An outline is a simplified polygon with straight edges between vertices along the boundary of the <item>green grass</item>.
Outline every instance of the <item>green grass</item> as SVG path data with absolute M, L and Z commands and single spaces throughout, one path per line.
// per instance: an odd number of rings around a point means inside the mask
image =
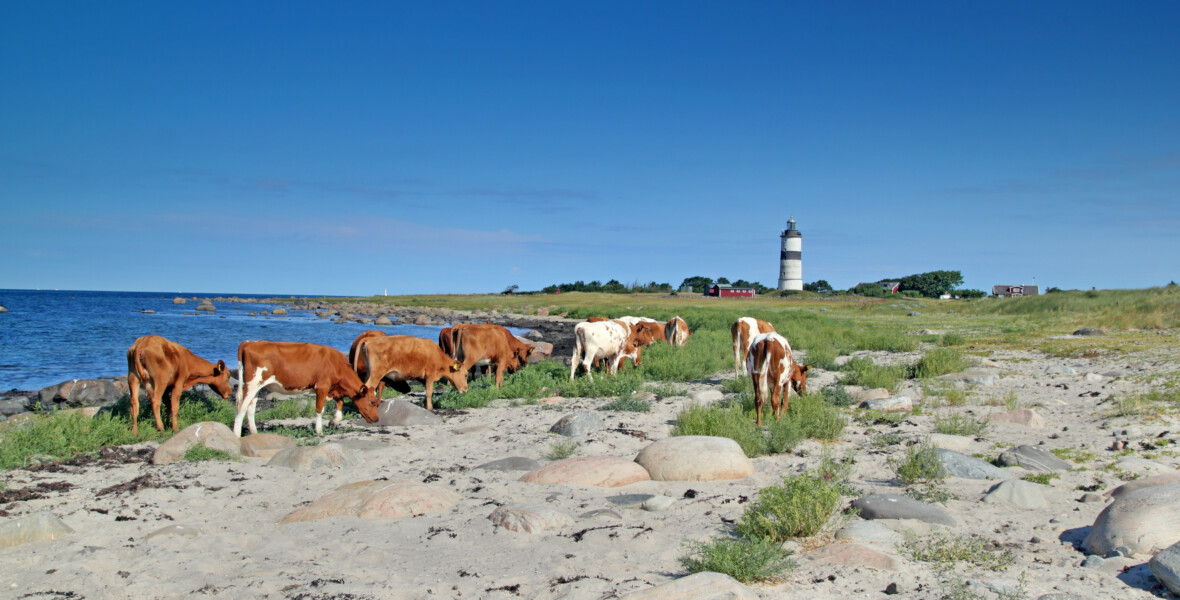
M 819 394 L 793 396 L 782 419 L 776 420 L 764 410 L 763 428 L 759 430 L 754 420 L 753 394 L 745 392 L 722 403 L 706 406 L 691 404 L 679 412 L 671 435 L 699 435 L 725 437 L 735 440 L 749 457 L 788 451 L 805 438 L 825 440 L 838 439 L 848 422 L 838 409 L 825 405 Z
M 906 376 L 906 367 L 895 365 L 877 365 L 871 358 L 857 357 L 848 361 L 841 369 L 844 375 L 840 382 L 845 385 L 856 385 L 866 388 L 884 388 L 891 391 L 895 390 L 900 382 Z
M 933 563 L 940 569 L 953 568 L 964 563 L 974 567 L 990 570 L 1002 570 L 1014 563 L 1016 557 L 1009 551 L 1002 551 L 997 548 L 995 543 L 978 535 L 955 535 L 947 533 L 934 533 L 922 538 L 911 537 L 898 546 L 899 551 L 916 561 Z
M 201 444 L 195 444 L 188 449 L 181 460 L 194 462 L 201 461 L 241 461 L 240 457 L 225 451 L 210 448 Z
M 315 403 L 314 399 L 302 398 L 292 398 L 294 399 L 283 400 L 270 409 L 260 411 L 255 415 L 258 422 L 273 420 L 307 418 L 314 418 L 315 414 Z
M 989 423 L 985 421 L 980 421 L 969 418 L 958 413 L 951 413 L 936 417 L 933 423 L 935 431 L 943 434 L 958 435 L 972 437 L 979 437 L 985 435 L 989 427 Z
M 898 480 L 905 485 L 911 485 L 916 483 L 943 480 L 946 476 L 946 472 L 933 448 L 924 440 L 919 444 L 912 445 L 907 448 L 904 456 L 898 459 L 890 458 L 888 462 Z
M 782 550 L 779 544 L 766 540 L 755 540 L 715 538 L 706 542 L 694 542 L 687 544 L 687 553 L 678 560 L 689 573 L 710 572 L 723 573 L 743 583 L 770 582 L 785 579 L 787 573 L 797 566 L 788 553 Z
M 926 379 L 946 374 L 960 372 L 966 369 L 969 365 L 968 361 L 959 350 L 952 348 L 937 348 L 928 351 L 915 363 L 908 369 L 907 376 L 911 379 Z
M 864 425 L 894 425 L 905 421 L 911 414 L 905 411 L 886 411 L 878 409 L 867 409 L 865 410 L 859 410 L 854 413 L 854 420 Z
M 649 412 L 651 409 L 651 403 L 642 399 L 629 396 L 625 396 L 617 399 L 600 407 L 600 410 L 609 411 L 642 412 Z
M 853 405 L 857 403 L 856 399 L 841 384 L 837 384 L 833 386 L 820 389 L 820 392 L 824 402 L 830 406 L 845 407 Z
M 577 441 L 570 439 L 562 439 L 551 442 L 549 446 L 549 451 L 546 455 L 547 459 L 555 461 L 571 457 L 576 454 L 579 445 Z
M 1021 479 L 1043 485 L 1051 485 L 1052 480 L 1060 477 L 1060 473 L 1051 472 L 1046 473 L 1029 473 L 1024 475 Z
M 839 508 L 841 493 L 840 479 L 827 477 L 822 473 L 810 472 L 805 474 L 783 478 L 781 484 L 770 486 L 759 491 L 757 498 L 746 510 L 736 525 L 736 531 L 743 538 L 768 540 L 780 544 L 788 539 L 812 536 L 819 533 Z
M 683 382 L 703 380 L 728 369 L 732 369 L 732 343 L 729 331 L 700 331 L 692 335 L 684 347 L 678 348 L 665 343 L 657 343 L 643 350 L 641 372 L 643 377 L 648 380 Z
M 92 418 L 76 413 L 35 416 L 22 423 L 6 425 L 0 440 L 0 468 L 5 470 L 28 465 L 32 457 L 51 457 L 56 460 L 66 460 L 78 454 L 95 452 L 106 446 L 132 444 L 146 440 L 161 440 L 171 435 L 171 430 L 166 430 L 167 434 L 159 434 L 152 425 L 141 427 L 139 437 L 132 434 L 129 422 L 103 413 Z
M 745 413 L 740 406 L 723 407 L 717 406 L 703 406 L 693 403 L 681 410 L 676 419 L 676 424 L 670 435 L 675 436 L 696 435 L 726 437 L 732 439 L 739 444 L 745 454 L 750 457 L 760 456 L 769 452 L 766 436 Z
M 953 332 L 943 334 L 939 339 L 939 345 L 945 347 L 962 345 L 966 343 L 966 338 L 961 334 Z

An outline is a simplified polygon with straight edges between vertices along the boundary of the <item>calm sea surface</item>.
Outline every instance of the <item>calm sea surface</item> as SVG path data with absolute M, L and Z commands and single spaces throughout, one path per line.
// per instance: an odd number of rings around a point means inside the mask
M 178 294 L 159 292 L 117 292 L 0 290 L 0 304 L 11 312 L 0 313 L 0 390 L 34 390 L 70 379 L 127 375 L 126 351 L 137 337 L 156 333 L 181 344 L 209 361 L 224 360 L 230 368 L 237 368 L 236 349 L 242 340 L 300 341 L 328 345 L 346 353 L 355 337 L 366 329 L 380 329 L 391 335 L 408 335 L 437 340 L 440 328 L 409 325 L 377 326 L 354 323 L 334 324 L 307 311 L 293 310 L 285 317 L 249 317 L 247 313 L 273 309 L 276 305 L 215 302 L 215 314 L 192 316 L 198 301 L 176 306 L 172 301 Z M 221 297 L 257 298 L 263 296 L 223 293 L 184 293 L 184 297 Z M 141 314 L 144 309 L 155 310 L 156 314 Z

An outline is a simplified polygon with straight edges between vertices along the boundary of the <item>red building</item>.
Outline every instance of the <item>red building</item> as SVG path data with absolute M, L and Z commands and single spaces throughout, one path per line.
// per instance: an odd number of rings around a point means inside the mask
M 704 294 L 705 296 L 722 297 L 731 297 L 752 298 L 756 295 L 753 287 L 734 287 L 729 285 L 713 283 L 706 287 Z

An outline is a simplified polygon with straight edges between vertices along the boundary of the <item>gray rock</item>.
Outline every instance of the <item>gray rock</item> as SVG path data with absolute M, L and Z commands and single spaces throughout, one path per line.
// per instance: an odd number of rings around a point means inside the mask
M 175 525 L 169 525 L 155 531 L 147 536 L 144 541 L 150 541 L 154 539 L 160 539 L 178 537 L 187 539 L 191 539 L 198 536 L 203 532 L 198 528 L 189 526 Z
M 0 305 L 0 313 L 6 313 L 10 311 L 2 305 Z
M 650 512 L 659 512 L 669 509 L 676 501 L 677 499 L 662 495 L 657 495 L 642 503 L 640 507 L 643 510 Z
M 1102 566 L 1105 561 L 1103 558 L 1097 555 L 1089 555 L 1083 562 L 1081 566 L 1087 568 L 1098 568 Z
M 1149 568 L 1152 574 L 1173 593 L 1180 594 L 1180 541 L 1156 554 L 1149 562 Z
M 1082 495 L 1080 501 L 1084 503 L 1103 502 L 1105 498 L 1102 494 L 1091 492 L 1087 492 Z
M 1048 508 L 1049 504 L 1044 495 L 1043 490 L 1044 486 L 1032 482 L 1015 479 L 1010 479 L 999 483 L 991 487 L 981 501 L 988 503 L 1001 503 L 1023 509 L 1039 509 Z
M 534 329 L 529 331 L 525 333 L 524 337 L 536 341 L 540 341 L 544 339 L 543 333 L 539 331 Z
M 373 427 L 431 425 L 441 424 L 444 420 L 437 415 L 413 403 L 399 399 L 385 400 L 378 409 L 379 415 L 378 421 L 366 425 Z
M 7 416 L 23 413 L 28 411 L 30 407 L 29 399 L 23 395 L 0 400 L 0 415 Z
M 382 326 L 388 326 L 393 325 L 393 321 L 389 317 L 385 316 L 379 316 L 374 322 L 375 325 Z
M 56 516 L 47 512 L 24 515 L 0 522 L 0 549 L 33 542 L 56 540 L 71 534 L 75 531 Z
M 859 408 L 866 409 L 888 411 L 912 411 L 912 400 L 907 396 L 902 395 L 880 399 L 865 400 L 858 405 Z
M 1009 479 L 1013 477 L 1012 473 L 983 461 L 977 458 L 942 448 L 936 448 L 934 450 L 944 468 L 949 476 L 971 479 Z
M 1095 521 L 1082 547 L 1092 554 L 1105 555 L 1119 546 L 1126 546 L 1135 553 L 1151 554 L 1175 544 L 1180 538 L 1180 512 L 1175 509 L 1180 503 L 1180 482 L 1147 487 L 1119 495 L 1118 499 L 1104 508 Z
M 622 515 L 610 509 L 596 509 L 582 514 L 577 518 L 585 520 L 601 518 L 611 518 L 619 520 L 622 520 Z
M 650 473 L 652 481 L 710 481 L 740 479 L 754 474 L 754 467 L 737 443 L 729 438 L 710 436 L 675 436 L 654 442 L 643 449 L 634 460 Z
M 229 427 L 219 422 L 207 421 L 191 425 L 177 433 L 157 447 L 153 454 L 152 463 L 156 465 L 162 465 L 171 463 L 181 459 L 190 448 L 195 445 L 202 445 L 211 449 L 223 451 L 235 455 L 241 455 L 241 441 Z
M 1046 370 L 1046 375 L 1053 376 L 1073 376 L 1077 374 L 1075 369 L 1066 365 L 1055 364 L 1049 366 Z
M 585 435 L 589 433 L 605 429 L 605 425 L 599 415 L 593 412 L 576 412 L 565 416 L 552 426 L 548 431 L 568 437 L 577 437 Z
M 63 404 L 69 407 L 102 406 L 113 404 L 129 393 L 125 377 L 120 378 L 76 379 L 67 381 L 44 388 L 39 393 L 39 399 L 43 406 L 52 406 L 56 404 Z
M 1002 466 L 1019 466 L 1034 472 L 1049 472 L 1073 468 L 1071 464 L 1036 446 L 1026 445 L 1021 445 L 1010 449 L 1000 454 L 998 461 Z
M 859 519 L 849 523 L 835 533 L 835 538 L 870 543 L 880 543 L 892 545 L 902 541 L 903 537 L 895 531 L 875 521 Z
M 573 519 L 563 512 L 545 505 L 532 504 L 503 505 L 495 509 L 488 517 L 495 526 L 522 533 L 539 534 L 549 530 L 557 529 L 575 524 Z
M 606 498 L 611 503 L 623 508 L 628 508 L 641 509 L 644 504 L 657 496 L 650 494 L 624 494 Z
M 542 467 L 541 463 L 535 459 L 523 457 L 508 457 L 483 464 L 476 467 L 476 469 L 498 471 L 531 471 Z
M 271 467 L 283 467 L 298 471 L 336 467 L 347 467 L 359 465 L 361 462 L 354 452 L 334 443 L 325 443 L 318 446 L 309 446 L 290 448 L 280 451 L 265 465 Z
M 885 495 L 871 495 L 856 499 L 852 503 L 852 507 L 858 509 L 861 517 L 868 520 L 885 519 L 912 519 L 929 523 L 951 526 L 956 526 L 956 520 L 940 508 L 934 505 L 921 502 L 905 496 L 889 494 Z
M 1087 327 L 1075 331 L 1072 335 L 1082 336 L 1086 336 L 1105 335 L 1105 331 L 1100 329 Z
M 912 317 L 919 316 L 920 314 L 920 312 L 916 311 L 910 311 L 908 314 L 908 316 Z

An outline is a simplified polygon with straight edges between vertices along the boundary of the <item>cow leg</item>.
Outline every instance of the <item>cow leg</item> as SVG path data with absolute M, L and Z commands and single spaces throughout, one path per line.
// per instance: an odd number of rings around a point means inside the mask
M 317 435 L 322 435 L 322 416 L 326 403 L 326 393 L 317 387 L 316 392 L 316 407 L 315 405 L 316 418 L 314 428 Z
M 133 371 L 128 374 L 128 382 L 130 397 L 130 407 L 132 422 L 132 429 L 133 435 L 138 435 L 137 422 L 139 407 L 139 393 L 140 381 L 138 377 Z
M 496 366 L 495 376 L 496 382 L 496 387 L 502 387 L 503 383 L 503 374 L 505 369 L 505 365 L 501 363 L 497 363 Z
M 763 382 L 759 380 L 758 374 L 754 372 L 750 374 L 752 379 L 755 404 L 756 418 L 756 426 L 762 427 L 762 413 L 765 402 L 765 398 L 767 390 L 764 389 Z
M 777 422 L 781 417 L 782 398 L 783 390 L 783 386 L 776 382 L 771 391 L 771 396 L 770 401 L 773 415 Z
M 581 339 L 575 334 L 575 345 L 573 353 L 570 363 L 570 380 L 573 381 L 575 377 L 578 366 L 582 361 L 583 349 Z
M 433 411 L 432 396 L 436 379 L 430 378 L 429 377 L 424 380 L 426 390 L 425 393 L 425 399 L 426 409 L 429 411 Z
M 155 385 L 151 391 L 151 402 L 157 431 L 163 431 L 163 425 L 160 413 L 162 398 L 165 392 L 173 386 L 169 386 Z
M 342 420 L 342 416 L 343 399 L 339 397 L 336 401 L 337 406 L 333 418 L 332 422 L 333 426 L 338 426 Z
M 174 433 L 179 430 L 178 423 L 178 416 L 180 397 L 187 388 L 184 384 L 188 381 L 189 373 L 187 368 L 183 367 L 178 371 L 176 383 L 172 387 L 170 395 L 170 412 L 172 428 Z
M 268 384 L 277 381 L 274 377 L 263 379 L 265 367 L 256 367 L 252 377 L 247 380 L 242 366 L 239 362 L 239 370 L 240 384 L 236 401 L 236 413 L 234 423 L 234 434 L 240 437 L 243 420 L 248 418 L 248 426 L 251 433 L 256 433 L 254 409 L 257 401 L 257 396 L 263 387 Z

